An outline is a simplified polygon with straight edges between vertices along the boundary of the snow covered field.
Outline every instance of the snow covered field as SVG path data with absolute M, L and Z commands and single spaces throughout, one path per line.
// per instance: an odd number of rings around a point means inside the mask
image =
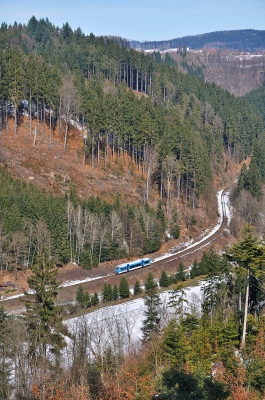
M 122 348 L 125 352 L 133 347 L 138 348 L 142 335 L 141 329 L 144 318 L 144 299 L 140 298 L 118 305 L 108 306 L 82 316 L 70 319 L 64 322 L 71 332 L 78 334 L 78 336 L 86 335 L 86 342 L 92 357 L 96 354 L 102 358 L 108 348 L 112 348 L 114 353 Z M 200 313 L 200 308 L 202 297 L 201 286 L 197 286 L 185 289 L 187 302 L 184 312 L 191 310 Z M 170 295 L 170 290 L 160 293 L 162 308 L 162 327 L 168 323 L 171 316 L 171 308 L 167 306 Z M 68 347 L 70 355 L 72 352 L 72 343 L 68 340 Z
M 114 349 L 118 342 L 126 351 L 126 346 L 137 345 L 142 337 L 141 329 L 144 318 L 144 298 L 129 301 L 123 304 L 108 306 L 101 309 L 80 317 L 71 319 L 65 322 L 69 329 L 73 331 L 77 331 L 84 329 L 89 338 L 90 348 L 91 352 L 98 350 L 102 355 L 109 346 Z M 192 241 L 185 243 L 185 250 L 193 247 L 199 243 L 212 236 L 220 227 L 225 217 L 228 219 L 228 227 L 231 219 L 231 210 L 229 196 L 229 192 L 223 194 L 223 189 L 217 193 L 219 218 L 217 225 L 211 230 L 204 232 L 200 240 L 195 243 Z M 191 309 L 200 312 L 200 308 L 202 297 L 201 285 L 185 289 L 187 298 L 186 311 Z M 167 290 L 160 294 L 162 306 L 162 326 L 167 324 L 170 318 L 170 307 L 167 305 L 171 291 Z M 173 254 L 166 254 L 158 259 L 165 259 Z M 184 250 L 180 250 L 179 255 Z

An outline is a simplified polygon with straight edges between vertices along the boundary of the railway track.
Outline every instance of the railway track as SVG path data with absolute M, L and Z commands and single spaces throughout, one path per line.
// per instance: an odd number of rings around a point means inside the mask
M 149 270 L 153 269 L 154 267 L 158 267 L 165 266 L 173 262 L 178 265 L 180 259 L 189 254 L 194 253 L 204 247 L 212 243 L 215 239 L 219 237 L 222 233 L 228 226 L 228 220 L 226 198 L 227 197 L 232 185 L 230 185 L 219 192 L 219 205 L 218 203 L 219 219 L 218 223 L 203 239 L 197 239 L 197 241 L 193 243 L 188 245 L 188 247 L 179 249 L 173 249 L 171 254 L 168 254 L 158 259 L 151 259 L 151 264 L 147 267 L 134 270 L 128 272 L 127 271 L 125 275 L 129 277 L 132 274 L 136 273 L 140 271 Z M 97 282 L 100 280 L 105 281 L 107 277 L 98 277 Z M 114 273 L 108 275 L 108 280 L 111 276 L 116 276 Z
M 171 266 L 178 265 L 181 260 L 182 259 L 190 254 L 196 253 L 197 251 L 210 244 L 221 235 L 228 225 L 227 205 L 226 202 L 228 194 L 231 188 L 231 185 L 217 193 L 219 194 L 218 200 L 219 204 L 218 205 L 219 217 L 218 224 L 207 234 L 203 238 L 199 239 L 195 242 L 184 245 L 180 248 L 172 249 L 172 254 L 167 254 L 158 259 L 151 259 L 152 262 L 150 266 L 141 269 L 130 271 L 125 274 L 128 279 L 144 272 L 153 270 L 156 271 L 161 270 L 162 267 L 166 269 Z M 81 284 L 87 286 L 92 286 L 96 285 L 101 288 L 104 282 L 110 282 L 118 277 L 113 273 L 112 273 L 105 276 L 101 276 L 95 277 L 90 280 L 73 282 L 68 284 L 62 284 L 62 290 L 59 292 L 68 292 L 69 294 L 68 300 L 70 301 L 70 291 L 75 294 L 78 286 Z M 16 309 L 21 308 L 21 299 L 23 296 L 22 294 L 16 298 L 9 297 L 0 301 L 5 307 L 9 305 L 11 309 Z
M 189 254 L 194 253 L 197 251 L 213 242 L 216 238 L 220 236 L 224 230 L 228 228 L 228 219 L 226 202 L 226 198 L 231 188 L 231 184 L 230 186 L 222 190 L 220 197 L 219 211 L 221 211 L 219 218 L 220 220 L 219 225 L 203 238 L 190 245 L 185 249 L 178 250 L 173 252 L 172 255 L 168 255 L 164 258 L 158 261 L 154 260 L 151 265 L 157 265 L 161 260 L 163 264 L 167 264 L 174 261 L 179 261 L 179 259 Z

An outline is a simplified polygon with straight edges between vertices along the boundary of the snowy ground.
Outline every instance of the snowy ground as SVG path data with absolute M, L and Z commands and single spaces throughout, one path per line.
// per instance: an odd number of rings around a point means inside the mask
M 89 338 L 90 348 L 92 352 L 97 350 L 101 355 L 110 346 L 115 349 L 118 344 L 126 350 L 126 346 L 139 343 L 142 337 L 141 327 L 143 323 L 145 306 L 143 298 L 137 299 L 118 305 L 108 306 L 83 316 L 71 319 L 65 322 L 69 329 L 73 331 L 79 331 L 83 328 Z M 199 243 L 212 236 L 218 229 L 221 225 L 225 216 L 228 220 L 228 227 L 231 219 L 231 209 L 228 191 L 224 196 L 222 190 L 217 193 L 219 218 L 217 225 L 211 230 L 206 231 L 202 236 Z M 202 286 L 197 286 L 185 289 L 187 301 L 186 307 L 186 311 L 192 310 L 199 313 L 202 297 Z M 168 302 L 170 295 L 170 291 L 163 291 L 160 295 L 162 306 L 162 325 L 166 325 L 170 318 L 171 311 Z M 190 248 L 198 244 L 191 241 L 185 244 L 185 249 Z M 164 259 L 173 255 L 167 254 L 158 259 Z M 178 255 L 183 251 L 181 250 Z
M 79 338 L 85 335 L 87 346 L 92 357 L 96 354 L 101 357 L 105 354 L 107 349 L 111 347 L 114 352 L 122 348 L 125 352 L 133 347 L 138 349 L 142 338 L 142 333 L 141 328 L 143 323 L 145 306 L 144 305 L 144 299 L 140 298 L 118 305 L 108 306 L 82 316 L 70 319 L 64 322 L 72 333 L 76 333 Z M 202 297 L 201 287 L 197 286 L 185 289 L 187 302 L 184 311 L 191 311 L 196 313 L 200 313 L 200 308 Z M 171 290 L 160 293 L 162 312 L 162 327 L 166 325 L 172 316 L 172 309 L 168 306 L 168 302 Z M 73 350 L 73 343 L 67 339 L 68 347 L 68 360 L 72 358 Z

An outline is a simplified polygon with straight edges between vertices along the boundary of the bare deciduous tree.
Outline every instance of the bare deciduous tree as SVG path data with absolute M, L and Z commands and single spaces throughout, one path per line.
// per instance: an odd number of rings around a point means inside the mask
M 27 244 L 27 239 L 23 232 L 15 232 L 12 236 L 12 240 L 10 246 L 10 253 L 11 261 L 14 263 L 15 267 L 15 278 L 17 281 L 18 277 L 18 266 L 22 266 L 25 260 L 24 259 L 26 254 Z
M 7 235 L 5 235 L 3 226 L 1 224 L 0 226 L 0 269 L 1 273 L 0 277 L 2 278 L 4 263 L 5 265 L 5 257 L 6 259 L 5 251 L 5 247 L 6 243 Z
M 151 176 L 155 169 L 157 164 L 157 156 L 158 156 L 157 152 L 154 148 L 153 146 L 145 146 L 144 155 L 144 161 L 146 173 L 146 201 L 148 201 L 149 196 L 149 192 L 150 180 Z
M 15 395 L 16 398 L 29 398 L 30 387 L 32 379 L 33 367 L 30 362 L 28 354 L 29 347 L 29 336 L 23 318 L 11 317 L 8 322 L 10 329 L 9 342 L 10 354 L 10 358 L 12 362 L 14 372 L 12 382 Z
M 68 137 L 68 133 L 70 121 L 75 117 L 78 111 L 79 107 L 80 101 L 77 89 L 74 85 L 73 78 L 69 73 L 63 78 L 63 84 L 59 91 L 60 99 L 60 109 L 62 114 L 65 121 L 64 145 L 64 150 L 66 147 Z
M 74 214 L 74 207 L 71 201 L 69 200 L 68 199 L 67 208 L 67 216 L 68 228 L 67 226 L 69 242 L 70 246 L 71 262 L 73 262 L 73 254 L 74 236 L 74 230 L 73 226 Z
M 174 179 L 177 167 L 177 161 L 175 156 L 171 154 L 168 154 L 162 164 L 162 167 L 167 179 L 167 213 L 169 221 L 171 220 L 171 216 L 172 202 L 171 203 L 172 198 L 171 194 L 172 194 L 171 188 L 173 179 Z
M 100 219 L 99 217 L 100 228 L 99 226 L 99 248 L 98 259 L 98 263 L 100 266 L 101 258 L 102 249 L 105 239 L 108 229 L 108 227 L 105 221 L 103 216 L 102 215 Z
M 90 215 L 89 213 L 88 224 L 88 239 L 90 246 L 90 257 L 91 267 L 93 264 L 94 249 L 99 237 L 100 222 L 98 217 L 95 215 L 91 213 Z
M 111 236 L 112 241 L 120 238 L 122 226 L 122 222 L 121 222 L 120 218 L 116 212 L 113 209 L 110 215 L 109 222 L 110 226 Z
M 50 233 L 46 224 L 44 221 L 39 220 L 36 224 L 35 229 L 35 252 L 36 250 L 39 254 L 43 248 L 44 249 L 48 251 L 48 255 L 50 256 L 50 252 L 51 242 Z

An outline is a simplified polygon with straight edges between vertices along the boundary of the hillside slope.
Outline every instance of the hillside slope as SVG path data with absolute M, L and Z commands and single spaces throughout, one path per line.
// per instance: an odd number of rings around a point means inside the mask
M 195 35 L 160 41 L 147 41 L 143 42 L 135 41 L 130 41 L 133 48 L 149 49 L 164 50 L 171 48 L 176 48 L 184 46 L 194 49 L 211 48 L 217 48 L 219 49 L 226 48 L 230 50 L 240 50 L 252 52 L 258 50 L 265 50 L 265 31 L 263 30 L 243 29 L 245 30 L 239 30 L 219 31 Z
M 87 269 L 113 259 L 137 257 L 157 251 L 169 237 L 192 237 L 206 228 L 217 216 L 215 193 L 217 184 L 225 185 L 233 174 L 233 167 L 240 164 L 253 153 L 254 146 L 259 150 L 256 161 L 263 163 L 264 139 L 261 115 L 243 99 L 238 99 L 214 84 L 206 83 L 196 75 L 196 67 L 193 76 L 180 72 L 172 59 L 160 60 L 121 46 L 108 39 L 86 36 L 79 31 L 73 31 L 67 23 L 59 31 L 47 20 L 37 21 L 33 16 L 27 26 L 17 25 L 1 30 L 0 93 L 1 158 L 7 169 L 0 168 L 0 200 L 3 205 L 0 211 L 0 225 L 4 239 L 4 252 L 6 256 L 1 269 L 30 267 L 45 248 L 59 266 L 75 261 Z M 265 165 L 258 175 L 254 163 L 250 173 L 256 174 L 259 185 L 265 182 Z M 30 185 L 11 179 L 10 175 L 21 178 Z

